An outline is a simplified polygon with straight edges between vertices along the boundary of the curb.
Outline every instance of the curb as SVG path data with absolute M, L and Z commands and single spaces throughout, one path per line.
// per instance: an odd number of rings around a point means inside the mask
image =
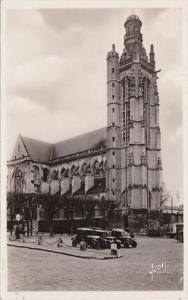
M 85 256 L 69 253 L 66 252 L 53 250 L 41 248 L 36 248 L 28 246 L 16 245 L 11 244 L 7 243 L 7 246 L 15 247 L 18 248 L 34 250 L 42 251 L 50 253 L 54 253 L 59 254 L 70 256 L 84 259 L 92 259 L 103 260 L 119 258 L 123 257 L 123 255 L 119 256 L 113 256 L 115 255 L 107 256 L 101 256 L 103 257 L 95 256 Z

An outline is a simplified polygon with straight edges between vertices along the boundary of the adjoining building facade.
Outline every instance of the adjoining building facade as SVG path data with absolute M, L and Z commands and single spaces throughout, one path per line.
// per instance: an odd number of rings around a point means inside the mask
M 37 199 L 37 217 L 39 230 L 45 230 L 48 226 L 48 218 L 45 211 L 45 200 L 40 202 L 41 198 L 58 197 L 58 204 L 53 216 L 54 223 L 58 231 L 64 231 L 69 230 L 70 226 L 76 227 L 82 225 L 105 226 L 115 226 L 141 228 L 149 225 L 147 221 L 157 223 L 160 218 L 162 182 L 161 144 L 161 136 L 159 122 L 159 97 L 157 87 L 157 72 L 155 66 L 155 57 L 153 44 L 148 55 L 143 45 L 141 30 L 142 23 L 137 15 L 130 15 L 125 22 L 124 50 L 121 56 L 116 52 L 114 43 L 111 50 L 107 55 L 107 127 L 99 129 L 65 141 L 54 144 L 47 143 L 19 135 L 11 159 L 8 163 L 8 176 L 7 187 L 9 195 L 23 195 Z

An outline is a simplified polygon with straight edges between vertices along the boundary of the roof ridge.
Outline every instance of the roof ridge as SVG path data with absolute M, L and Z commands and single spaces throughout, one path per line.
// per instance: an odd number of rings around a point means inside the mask
M 22 142 L 29 157 L 31 158 L 31 156 L 25 143 L 22 135 L 20 133 L 19 136 Z
M 73 136 L 70 138 L 66 138 L 68 139 L 61 140 L 53 144 L 54 145 L 58 144 L 59 143 L 65 142 L 73 139 L 78 138 L 85 135 L 89 134 L 93 132 L 95 132 L 99 130 L 106 129 L 106 127 L 101 127 L 94 130 L 90 131 L 88 131 L 87 132 L 77 135 Z
M 50 145 L 54 145 L 54 143 L 45 141 L 43 140 L 38 139 L 26 136 L 23 136 L 19 135 L 23 138 L 21 139 L 27 138 L 25 139 L 33 140 L 38 142 L 45 143 Z

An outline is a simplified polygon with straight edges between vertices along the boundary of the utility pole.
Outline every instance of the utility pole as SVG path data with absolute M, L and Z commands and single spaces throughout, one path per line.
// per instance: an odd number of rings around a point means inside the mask
M 177 198 L 177 203 L 179 207 L 179 201 L 180 197 L 178 191 L 176 194 Z
M 173 197 L 171 197 L 171 223 L 173 223 Z

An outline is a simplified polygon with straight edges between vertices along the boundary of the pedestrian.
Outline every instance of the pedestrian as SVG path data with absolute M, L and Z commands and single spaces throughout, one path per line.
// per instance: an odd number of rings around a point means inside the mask
M 16 240 L 20 239 L 20 230 L 18 225 L 17 224 L 15 231 Z

